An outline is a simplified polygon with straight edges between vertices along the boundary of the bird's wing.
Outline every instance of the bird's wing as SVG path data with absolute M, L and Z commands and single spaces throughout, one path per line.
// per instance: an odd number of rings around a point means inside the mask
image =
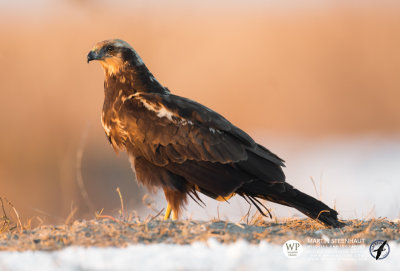
M 163 166 L 170 162 L 177 163 L 183 163 L 187 160 L 217 162 L 225 164 L 246 161 L 250 152 L 279 166 L 283 166 L 283 160 L 265 148 L 258 144 L 247 134 L 232 124 L 222 116 L 208 108 L 194 101 L 178 96 L 170 94 L 137 93 L 126 98 L 118 113 L 120 117 L 121 124 L 128 135 L 128 139 L 132 144 L 146 159 L 155 164 Z

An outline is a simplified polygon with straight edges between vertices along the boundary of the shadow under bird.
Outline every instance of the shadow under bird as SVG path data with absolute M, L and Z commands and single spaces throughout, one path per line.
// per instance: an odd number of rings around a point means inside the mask
M 320 201 L 296 189 L 285 181 L 285 176 L 282 170 L 284 161 L 266 148 L 257 143 L 247 134 L 216 112 L 192 100 L 175 95 L 157 81 L 136 52 L 127 42 L 115 39 L 98 42 L 87 56 L 87 62 L 98 60 L 103 67 L 105 73 L 104 90 L 105 96 L 101 119 L 104 130 L 112 146 L 116 152 L 120 150 L 127 151 L 132 167 L 136 174 L 137 181 L 152 190 L 162 187 L 168 203 L 164 219 L 169 219 L 172 210 L 172 218 L 177 219 L 182 208 L 187 202 L 189 196 L 198 203 L 202 203 L 198 192 L 214 199 L 224 201 L 237 194 L 253 205 L 263 214 L 268 210 L 259 200 L 266 200 L 295 208 L 306 215 L 323 223 L 328 226 L 339 227 L 345 225 L 337 219 L 338 213 Z

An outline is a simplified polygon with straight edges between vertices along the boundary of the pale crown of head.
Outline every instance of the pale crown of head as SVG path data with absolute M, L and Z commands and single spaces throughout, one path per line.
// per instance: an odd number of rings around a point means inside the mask
M 122 54 L 118 49 L 129 49 L 133 54 L 135 58 L 135 66 L 139 66 L 144 65 L 143 61 L 130 44 L 122 40 L 118 39 L 110 39 L 108 40 L 104 40 L 97 43 L 95 45 L 90 52 L 95 52 L 98 54 L 108 46 L 111 46 L 117 50 L 117 53 L 109 54 L 106 53 L 102 56 L 103 57 L 95 60 L 99 60 L 105 71 L 109 75 L 115 75 L 124 68 L 128 61 L 123 59 Z

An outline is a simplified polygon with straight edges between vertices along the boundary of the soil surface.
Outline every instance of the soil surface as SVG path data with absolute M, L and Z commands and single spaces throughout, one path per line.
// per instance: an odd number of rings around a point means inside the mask
M 254 244 L 264 241 L 282 246 L 288 240 L 295 239 L 303 244 L 316 245 L 368 245 L 375 239 L 393 240 L 400 244 L 400 226 L 399 221 L 394 222 L 384 219 L 374 219 L 365 221 L 359 220 L 353 220 L 343 221 L 348 225 L 340 229 L 327 228 L 310 219 L 288 219 L 278 223 L 272 222 L 256 221 L 251 224 L 242 224 L 223 221 L 211 221 L 207 222 L 190 220 L 172 221 L 155 220 L 142 222 L 138 221 L 133 222 L 121 221 L 113 219 L 95 219 L 91 220 L 78 220 L 68 225 L 45 225 L 29 230 L 16 227 L 0 234 L 0 250 L 13 250 L 17 251 L 32 250 L 55 250 L 64 248 L 68 246 L 92 246 L 105 247 L 109 246 L 124 247 L 130 244 L 141 243 L 145 244 L 160 243 L 189 244 L 195 242 L 207 241 L 211 237 L 223 243 L 230 243 L 242 239 Z

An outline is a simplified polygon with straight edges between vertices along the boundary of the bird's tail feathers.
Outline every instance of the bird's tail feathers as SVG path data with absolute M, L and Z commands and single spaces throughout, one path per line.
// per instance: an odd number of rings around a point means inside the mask
M 263 191 L 257 190 L 262 193 L 255 195 L 253 190 L 251 194 L 253 196 L 270 201 L 284 205 L 294 208 L 311 218 L 317 220 L 321 222 L 327 226 L 335 227 L 336 228 L 343 227 L 345 224 L 339 221 L 337 217 L 338 215 L 337 211 L 332 209 L 322 202 L 296 189 L 291 185 L 287 183 L 283 183 L 284 188 L 282 192 L 277 192 L 270 188 Z

